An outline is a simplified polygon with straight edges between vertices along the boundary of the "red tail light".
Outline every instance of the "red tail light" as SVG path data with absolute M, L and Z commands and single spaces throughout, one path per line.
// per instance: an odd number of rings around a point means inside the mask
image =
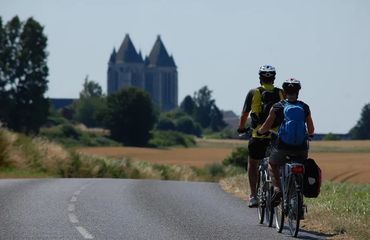
M 295 174 L 303 174 L 304 172 L 304 167 L 301 165 L 293 165 L 291 169 L 291 172 Z

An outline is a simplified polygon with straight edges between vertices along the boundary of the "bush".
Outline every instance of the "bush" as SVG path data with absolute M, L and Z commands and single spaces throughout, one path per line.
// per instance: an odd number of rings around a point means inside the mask
M 220 164 L 214 163 L 216 164 L 212 164 L 208 166 L 208 170 L 209 174 L 213 177 L 223 176 L 225 175 L 224 166 L 223 166 Z
M 65 124 L 61 125 L 61 132 L 63 137 L 72 138 L 78 140 L 80 138 L 81 134 L 73 125 L 68 124 Z
M 1 128 L 0 129 L 0 167 L 7 165 L 8 155 L 8 149 L 10 144 L 9 141 L 9 135 L 6 131 Z
M 227 166 L 230 165 L 236 166 L 244 168 L 247 168 L 248 150 L 246 147 L 239 147 L 235 149 L 234 149 L 230 156 L 227 157 L 223 162 L 223 164 Z
M 40 135 L 68 147 L 81 146 L 120 146 L 121 144 L 98 133 L 92 132 L 88 132 L 82 131 L 70 124 L 64 124 L 59 126 L 48 128 L 44 128 L 40 130 Z
M 176 128 L 175 124 L 170 118 L 166 117 L 161 117 L 158 122 L 156 128 L 156 129 L 166 131 L 171 130 L 175 130 Z
M 331 133 L 326 134 L 323 138 L 323 140 L 332 141 L 340 140 L 340 137 L 339 136 L 334 134 L 330 132 Z
M 193 136 L 191 136 L 175 131 L 156 131 L 152 132 L 152 137 L 149 142 L 149 145 L 155 147 L 161 147 L 178 146 L 180 145 L 186 147 L 194 146 L 196 144 L 194 139 Z
M 199 125 L 200 124 L 195 123 L 193 119 L 191 117 L 187 116 L 182 116 L 184 117 L 179 118 L 176 123 L 176 129 L 181 132 L 188 134 L 190 134 L 195 135 L 199 137 L 201 134 L 201 129 Z

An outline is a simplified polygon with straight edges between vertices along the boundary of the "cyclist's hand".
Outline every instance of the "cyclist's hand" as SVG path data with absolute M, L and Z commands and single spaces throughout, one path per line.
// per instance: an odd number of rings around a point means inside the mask
M 243 134 L 246 133 L 247 130 L 244 128 L 238 128 L 237 131 L 239 134 Z
M 268 131 L 266 132 L 262 134 L 261 135 L 260 130 L 257 130 L 257 136 L 267 136 L 271 133 Z
M 314 137 L 314 135 L 312 134 L 310 135 L 308 135 L 308 141 L 312 141 L 312 140 Z

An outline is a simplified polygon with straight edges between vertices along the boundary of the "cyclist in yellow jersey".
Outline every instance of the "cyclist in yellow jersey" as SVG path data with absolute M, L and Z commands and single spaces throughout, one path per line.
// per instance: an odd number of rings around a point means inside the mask
M 245 125 L 249 115 L 252 121 L 252 136 L 248 144 L 249 155 L 248 162 L 248 170 L 247 168 L 250 188 L 249 207 L 257 207 L 258 203 L 256 196 L 257 173 L 258 162 L 265 157 L 266 150 L 270 143 L 271 139 L 271 135 L 265 135 L 263 136 L 257 135 L 257 131 L 262 125 L 266 119 L 273 104 L 274 104 L 284 99 L 284 95 L 282 89 L 277 88 L 274 86 L 274 82 L 276 74 L 276 71 L 274 67 L 270 65 L 262 65 L 259 70 L 259 77 L 261 86 L 250 90 L 247 94 L 240 119 L 238 131 L 240 134 L 245 132 Z

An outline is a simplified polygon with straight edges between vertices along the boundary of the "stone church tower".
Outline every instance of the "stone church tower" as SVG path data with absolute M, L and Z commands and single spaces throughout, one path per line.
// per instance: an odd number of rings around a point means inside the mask
M 159 107 L 161 111 L 168 111 L 178 106 L 178 80 L 177 67 L 172 56 L 169 55 L 159 35 L 149 55 L 143 60 L 141 53 L 140 51 L 138 54 L 128 34 L 127 33 L 118 51 L 113 50 L 108 65 L 108 95 L 113 93 L 124 87 L 135 87 L 143 89 L 149 93 L 154 104 L 155 104 Z

